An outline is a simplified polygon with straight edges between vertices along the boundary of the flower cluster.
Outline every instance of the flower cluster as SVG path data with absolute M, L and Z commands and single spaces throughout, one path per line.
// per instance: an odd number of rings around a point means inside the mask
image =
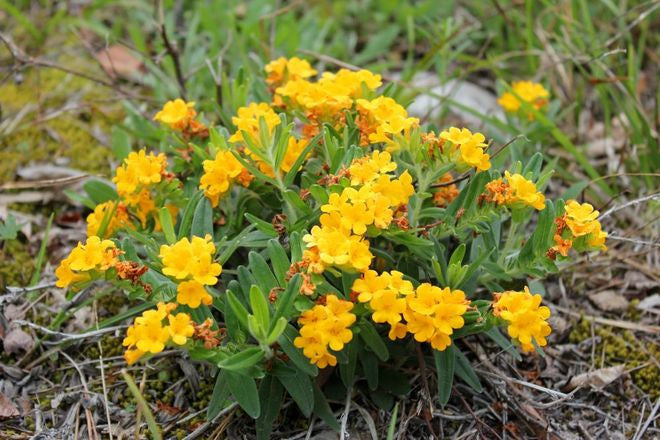
M 361 138 L 360 143 L 363 147 L 369 144 L 384 143 L 392 150 L 394 136 L 405 136 L 409 135 L 411 129 L 419 125 L 419 118 L 408 117 L 406 109 L 391 98 L 382 96 L 372 100 L 360 99 L 356 100 L 358 115 L 356 123 L 360 131 Z
M 548 104 L 549 93 L 541 84 L 528 81 L 518 81 L 512 83 L 511 92 L 505 92 L 498 100 L 498 104 L 502 106 L 507 112 L 516 113 L 521 109 L 521 101 L 525 102 L 533 106 L 538 111 Z M 534 115 L 529 111 L 526 116 L 530 120 L 534 120 Z
M 99 230 L 104 221 L 106 222 L 105 232 L 101 238 L 108 238 L 114 236 L 119 229 L 130 228 L 135 228 L 130 219 L 126 205 L 121 202 L 107 201 L 96 206 L 93 212 L 88 215 L 86 219 L 87 223 L 87 237 L 98 236 Z
M 153 120 L 158 121 L 168 126 L 172 129 L 180 132 L 187 138 L 197 136 L 204 137 L 208 137 L 208 130 L 206 126 L 195 118 L 197 114 L 194 108 L 195 102 L 186 102 L 180 98 L 175 100 L 166 102 L 162 109 L 154 116 Z
M 429 146 L 429 152 L 433 157 L 437 153 L 448 161 L 456 163 L 458 169 L 463 170 L 474 168 L 479 171 L 484 171 L 490 169 L 491 165 L 490 160 L 490 155 L 484 152 L 487 147 L 484 134 L 478 133 L 472 133 L 469 129 L 465 128 L 460 129 L 455 127 L 451 127 L 441 132 L 439 136 L 432 132 L 422 133 L 422 141 Z
M 294 346 L 303 349 L 303 354 L 310 359 L 310 363 L 315 364 L 320 368 L 324 368 L 329 365 L 334 366 L 337 362 L 336 357 L 328 351 L 328 347 L 334 351 L 341 351 L 347 343 L 352 340 L 353 334 L 349 327 L 356 321 L 356 315 L 350 312 L 354 306 L 352 302 L 340 299 L 334 295 L 328 295 L 323 298 L 326 304 L 318 304 L 300 315 L 298 322 L 301 326 L 300 336 L 294 339 Z
M 56 286 L 62 288 L 79 282 L 91 280 L 95 272 L 104 272 L 114 266 L 118 261 L 118 257 L 121 253 L 112 240 L 103 240 L 96 236 L 90 236 L 83 245 L 80 241 L 77 245 L 66 258 L 62 260 L 55 273 L 57 278 Z
M 119 195 L 138 218 L 143 228 L 147 225 L 148 220 L 153 219 L 156 230 L 160 229 L 159 219 L 156 214 L 157 204 L 152 193 L 153 186 L 161 182 L 164 177 L 169 177 L 166 172 L 167 160 L 164 154 L 155 155 L 151 152 L 147 155 L 144 149 L 137 152 L 131 152 L 120 167 L 116 170 L 116 174 L 113 180 L 117 187 L 117 191 Z M 169 203 L 168 208 L 173 213 L 177 212 L 177 207 Z
M 163 274 L 170 276 L 179 280 L 188 279 L 190 278 L 202 284 L 209 285 L 213 285 L 217 283 L 217 277 L 221 272 L 221 265 L 213 262 L 212 259 L 215 252 L 215 247 L 209 235 L 204 238 L 193 236 L 191 240 L 184 238 L 172 245 L 161 245 L 159 256 L 163 264 Z
M 192 318 L 186 313 L 173 313 L 177 306 L 173 303 L 159 303 L 156 309 L 148 310 L 142 313 L 127 330 L 126 336 L 123 341 L 123 346 L 128 347 L 123 356 L 130 366 L 146 354 L 155 354 L 161 352 L 169 342 L 179 346 L 185 345 L 189 338 L 193 336 L 194 328 Z
M 527 352 L 534 350 L 533 342 L 542 347 L 547 344 L 546 338 L 551 332 L 551 328 L 546 321 L 550 316 L 550 309 L 545 306 L 540 306 L 542 299 L 539 294 L 531 294 L 527 286 L 522 292 L 514 291 L 508 291 L 494 295 L 493 314 L 507 322 L 508 326 L 507 328 L 509 336 L 519 341 L 523 350 Z
M 312 68 L 308 61 L 295 57 L 288 59 L 281 57 L 272 61 L 265 66 L 265 70 L 267 74 L 266 83 L 271 86 L 279 86 L 291 80 L 299 80 L 308 78 L 317 74 L 316 70 Z
M 508 205 L 515 209 L 529 206 L 539 210 L 545 209 L 545 197 L 542 192 L 538 192 L 535 184 L 520 174 L 516 173 L 512 174 L 505 170 L 505 179 L 499 178 L 487 183 L 484 198 L 486 201 L 495 203 L 499 205 Z
M 203 165 L 204 173 L 201 178 L 199 188 L 203 190 L 206 197 L 210 200 L 213 207 L 217 206 L 221 197 L 229 191 L 233 182 L 237 182 L 247 187 L 250 183 L 253 177 L 243 166 L 230 151 L 219 151 L 213 160 L 204 160 Z
M 274 100 L 274 105 L 290 110 L 300 112 L 305 118 L 307 122 L 303 128 L 303 134 L 310 138 L 318 133 L 323 123 L 327 123 L 337 128 L 346 121 L 344 111 L 352 109 L 358 99 L 363 98 L 363 91 L 373 91 L 382 85 L 381 77 L 366 70 L 362 70 L 355 72 L 343 69 L 335 73 L 324 72 L 318 81 L 309 81 L 305 79 L 291 79 L 282 86 L 277 88 Z
M 321 273 L 326 266 L 336 266 L 342 269 L 363 272 L 368 268 L 373 257 L 369 249 L 369 242 L 363 239 L 368 227 L 372 225 L 379 229 L 388 229 L 400 207 L 407 204 L 409 198 L 414 192 L 411 175 L 406 171 L 399 177 L 394 179 L 387 173 L 396 169 L 396 164 L 392 162 L 389 153 L 375 151 L 372 155 L 355 160 L 349 168 L 351 186 L 346 187 L 339 193 L 331 193 L 328 202 L 321 206 L 320 226 L 314 226 L 303 239 L 307 244 L 307 257 L 320 263 L 315 266 Z
M 375 271 L 369 270 L 363 274 L 363 277 L 355 281 L 352 288 L 360 302 L 367 303 L 373 312 L 372 321 L 379 323 L 388 323 L 390 327 L 389 337 L 393 340 L 405 337 L 409 331 L 418 342 L 429 342 L 433 348 L 442 351 L 451 344 L 451 336 L 454 330 L 464 326 L 463 314 L 467 311 L 469 303 L 466 299 L 463 291 L 446 288 L 442 289 L 427 283 L 422 283 L 415 290 L 411 282 L 403 279 L 403 274 L 397 271 L 385 272 L 379 275 Z
M 600 211 L 595 210 L 591 204 L 585 203 L 581 204 L 575 200 L 568 200 L 565 205 L 565 211 L 564 215 L 555 219 L 557 229 L 554 236 L 555 246 L 552 247 L 549 253 L 550 258 L 558 253 L 566 258 L 568 251 L 573 247 L 577 247 L 579 251 L 584 248 L 607 250 L 605 243 L 608 233 L 602 230 L 601 224 L 597 219 Z

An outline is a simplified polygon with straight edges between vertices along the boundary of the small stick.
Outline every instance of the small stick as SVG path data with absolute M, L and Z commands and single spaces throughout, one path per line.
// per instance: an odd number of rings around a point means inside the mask
M 167 53 L 171 58 L 174 65 L 176 78 L 178 83 L 182 98 L 187 101 L 186 96 L 186 89 L 185 80 L 183 75 L 178 51 L 176 47 L 174 47 L 168 38 L 164 20 L 164 14 L 162 2 L 160 0 L 158 3 L 159 21 L 160 33 L 166 48 Z

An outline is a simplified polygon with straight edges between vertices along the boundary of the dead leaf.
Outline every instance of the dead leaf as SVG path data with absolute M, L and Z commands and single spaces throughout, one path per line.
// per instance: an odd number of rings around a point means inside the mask
M 10 418 L 16 417 L 20 415 L 18 409 L 11 400 L 4 395 L 5 394 L 0 393 L 0 420 Z
M 27 352 L 33 347 L 34 343 L 32 336 L 31 336 L 19 328 L 14 328 L 7 333 L 3 341 L 4 348 L 5 352 L 9 354 L 13 354 L 18 353 L 22 351 Z
M 601 389 L 618 379 L 625 371 L 625 365 L 619 365 L 611 367 L 603 368 L 590 372 L 577 375 L 573 377 L 567 385 L 567 389 L 570 390 L 577 388 L 577 387 L 590 386 L 597 389 Z
M 112 45 L 97 52 L 95 56 L 102 67 L 109 76 L 114 78 L 118 76 L 122 76 L 126 77 L 139 72 L 142 68 L 142 63 L 129 49 L 122 45 Z
M 605 290 L 588 296 L 592 303 L 601 310 L 613 312 L 623 311 L 627 309 L 629 305 L 629 303 L 627 299 L 621 295 L 612 290 Z
M 637 308 L 641 310 L 649 310 L 660 307 L 660 294 L 657 294 L 657 293 L 652 295 L 645 298 L 638 303 Z

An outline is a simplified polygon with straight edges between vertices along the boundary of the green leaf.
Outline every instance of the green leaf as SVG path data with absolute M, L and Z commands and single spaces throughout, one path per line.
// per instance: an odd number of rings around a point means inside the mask
M 245 213 L 244 215 L 247 220 L 252 224 L 259 230 L 265 234 L 271 237 L 277 237 L 279 235 L 272 224 L 261 219 L 249 213 Z
M 454 350 L 454 346 L 450 345 L 443 351 L 433 350 L 433 352 L 437 374 L 438 386 L 438 395 L 439 403 L 443 406 L 447 404 L 451 395 L 451 392 L 453 383 L 455 359 Z
M 115 189 L 106 183 L 98 180 L 90 180 L 83 185 L 83 189 L 96 204 L 100 204 L 112 200 L 118 200 L 118 195 Z
M 110 144 L 111 149 L 116 159 L 122 161 L 128 156 L 131 151 L 131 147 L 130 138 L 128 134 L 123 130 L 118 127 L 113 127 Z
M 358 326 L 360 330 L 359 336 L 365 343 L 376 355 L 383 362 L 387 361 L 389 357 L 389 352 L 383 340 L 374 326 L 366 319 L 359 320 Z
M 270 325 L 270 313 L 269 306 L 264 294 L 258 286 L 252 285 L 249 292 L 250 306 L 251 304 L 252 311 L 257 323 L 264 332 L 268 330 Z
M 226 381 L 231 392 L 242 409 L 251 417 L 255 419 L 259 417 L 261 412 L 260 402 L 256 385 L 254 378 L 240 374 L 236 372 L 225 370 Z
M 347 358 L 347 363 L 340 364 L 339 367 L 340 376 L 343 383 L 346 387 L 348 389 L 352 387 L 355 379 L 355 374 L 357 363 L 357 357 L 359 349 L 359 340 L 354 339 L 349 343 L 347 344 L 341 352 L 341 354 L 345 354 Z
M 22 225 L 18 225 L 16 222 L 16 219 L 13 215 L 9 214 L 4 222 L 0 222 L 0 240 L 14 240 L 18 237 L 18 233 L 21 229 Z
M 492 328 L 484 333 L 499 345 L 503 349 L 518 361 L 523 360 L 520 354 L 513 343 L 500 332 L 498 328 Z
M 368 385 L 370 390 L 376 390 L 378 387 L 378 382 L 379 378 L 378 375 L 379 371 L 378 368 L 378 359 L 372 352 L 365 350 L 359 351 L 359 357 L 364 375 L 366 377 Z
M 267 440 L 271 438 L 272 426 L 278 415 L 282 405 L 284 396 L 284 389 L 278 380 L 272 376 L 268 375 L 261 382 L 259 388 L 259 398 L 261 406 L 263 410 L 261 414 L 256 421 L 256 434 L 257 440 Z
M 394 407 L 388 427 L 386 440 L 393 440 L 395 432 L 398 413 L 398 402 L 397 402 Z
M 279 376 L 278 378 L 296 403 L 305 417 L 310 417 L 314 406 L 314 393 L 312 381 L 307 375 L 297 375 L 295 376 Z
M 251 347 L 217 362 L 217 366 L 223 370 L 238 371 L 244 370 L 258 363 L 263 358 L 264 354 L 260 347 Z
M 293 308 L 294 301 L 299 295 L 300 286 L 302 282 L 300 274 L 296 274 L 288 283 L 284 291 L 278 295 L 275 311 L 273 315 L 273 321 L 277 321 L 281 317 L 290 318 Z
M 461 243 L 454 251 L 451 256 L 449 262 L 449 266 L 456 265 L 461 265 L 465 254 L 466 248 L 466 247 L 465 243 Z
M 138 406 L 144 416 L 151 434 L 154 440 L 162 440 L 160 429 L 147 402 L 132 378 L 128 372 L 122 368 L 121 373 L 129 389 L 136 401 Z
M 277 287 L 278 283 L 266 261 L 260 254 L 252 250 L 248 255 L 249 267 L 260 289 L 267 295 L 273 287 Z
M 223 408 L 226 401 L 229 396 L 230 392 L 228 385 L 225 378 L 225 374 L 221 369 L 217 375 L 215 384 L 207 410 L 206 417 L 209 421 L 214 419 L 220 412 Z
M 205 196 L 199 200 L 194 212 L 191 228 L 191 236 L 205 237 L 208 233 L 212 238 L 214 233 L 213 226 L 213 209 L 209 200 Z
M 268 335 L 267 339 L 266 344 L 270 346 L 279 338 L 285 329 L 288 322 L 286 318 L 281 317 L 276 320 L 273 320 L 274 324 Z
M 248 328 L 247 318 L 248 316 L 248 312 L 241 302 L 231 290 L 227 290 L 226 295 L 227 301 L 229 305 L 235 316 L 241 325 L 246 329 Z
M 291 265 L 285 250 L 277 239 L 273 239 L 268 242 L 267 248 L 274 274 L 280 286 L 284 286 L 286 282 L 287 273 Z
M 202 191 L 198 191 L 190 198 L 184 209 L 179 226 L 177 237 L 178 240 L 189 236 L 195 210 L 201 199 L 204 195 Z
M 314 384 L 314 408 L 313 413 L 317 416 L 322 420 L 332 429 L 337 432 L 341 431 L 340 430 L 340 425 L 331 410 L 326 398 L 321 390 L 317 384 Z
M 465 355 L 457 348 L 454 349 L 455 359 L 455 373 L 477 393 L 480 393 L 484 390 L 477 375 L 473 369 L 469 361 Z
M 171 214 L 167 207 L 163 207 L 159 209 L 158 214 L 160 219 L 161 227 L 164 233 L 166 240 L 168 244 L 172 244 L 176 242 L 176 236 L 174 230 Z

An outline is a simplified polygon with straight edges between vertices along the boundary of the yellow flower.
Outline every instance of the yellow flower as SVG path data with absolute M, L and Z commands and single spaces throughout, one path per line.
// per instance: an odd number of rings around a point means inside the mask
M 565 205 L 566 217 L 565 222 L 574 237 L 578 237 L 590 234 L 600 229 L 600 224 L 597 220 L 600 211 L 595 210 L 591 204 L 587 203 L 581 204 L 575 200 L 568 200 Z
M 540 306 L 542 299 L 539 294 L 532 295 L 526 286 L 523 292 L 508 291 L 495 295 L 494 315 L 499 317 L 508 322 L 507 329 L 510 337 L 518 340 L 523 350 L 527 352 L 534 350 L 533 341 L 535 341 L 537 345 L 542 347 L 548 344 L 546 338 L 551 332 L 551 328 L 546 321 L 550 316 L 550 309 L 544 306 Z
M 272 61 L 265 66 L 265 70 L 268 75 L 266 81 L 270 85 L 277 85 L 285 83 L 288 81 L 308 78 L 316 74 L 316 70 L 312 68 L 308 61 L 295 57 L 288 59 L 281 57 Z
M 441 351 L 451 344 L 450 336 L 454 330 L 464 327 L 462 315 L 466 312 L 469 303 L 466 299 L 463 291 L 446 288 L 442 289 L 423 282 L 417 288 L 414 294 L 406 295 L 407 309 L 403 315 L 406 321 L 407 330 L 411 333 L 418 342 L 429 342 L 434 349 Z
M 315 364 L 320 368 L 324 368 L 328 365 L 336 365 L 336 357 L 328 352 L 328 347 L 336 351 L 342 350 L 346 344 L 352 340 L 353 335 L 349 327 L 356 321 L 356 316 L 351 312 L 353 305 L 350 301 L 341 300 L 334 295 L 326 295 L 325 300 L 325 305 L 318 304 L 300 315 L 298 322 L 301 326 L 300 331 L 300 336 L 294 339 L 294 346 L 303 349 L 303 354 L 310 359 L 310 363 Z
M 109 240 L 102 240 L 96 236 L 90 236 L 84 245 L 79 241 L 77 247 L 73 249 L 67 259 L 69 268 L 73 271 L 80 272 L 95 270 L 106 270 L 112 266 L 117 260 L 116 258 L 119 252 L 113 242 Z
M 128 365 L 132 365 L 140 359 L 145 353 L 136 348 L 134 349 L 129 349 L 124 352 L 124 358 Z
M 487 146 L 484 135 L 480 133 L 473 133 L 466 128 L 459 129 L 455 127 L 451 128 L 440 133 L 440 139 L 451 142 L 451 147 L 448 152 L 452 154 L 456 151 L 460 152 L 456 158 L 459 164 L 473 167 L 479 171 L 484 171 L 489 169 L 491 165 L 489 160 L 490 156 L 483 151 Z
M 601 250 L 606 251 L 607 247 L 605 243 L 608 233 L 601 230 L 601 224 L 597 220 L 597 226 L 592 232 L 587 244 L 591 247 L 598 248 Z
M 181 130 L 187 126 L 190 120 L 194 118 L 196 114 L 194 109 L 195 103 L 191 102 L 188 103 L 178 97 L 176 100 L 166 102 L 162 110 L 157 113 L 156 114 L 153 119 L 169 126 L 173 129 Z
M 212 303 L 212 296 L 207 292 L 202 284 L 196 281 L 186 281 L 181 283 L 177 287 L 177 302 L 181 304 L 186 305 L 193 309 L 199 307 L 200 304 L 209 305 Z
M 220 275 L 222 270 L 221 265 L 212 261 L 212 257 L 215 252 L 215 245 L 210 241 L 211 237 L 208 235 L 204 238 L 193 236 L 190 242 L 188 238 L 184 238 L 172 245 L 161 245 L 159 258 L 160 257 L 163 263 L 163 274 L 173 277 L 179 280 L 192 279 L 200 284 L 209 285 L 213 285 L 217 283 L 217 276 Z
M 137 349 L 145 353 L 158 353 L 163 350 L 170 337 L 169 328 L 162 326 L 162 321 L 165 317 L 159 311 L 153 310 L 149 310 L 144 312 L 142 316 L 135 319 L 134 328 L 135 326 L 135 345 Z
M 183 345 L 187 342 L 187 338 L 189 338 L 194 334 L 194 329 L 191 318 L 187 313 L 179 313 L 175 315 L 171 313 L 168 317 L 169 324 L 167 327 L 172 342 L 178 345 Z
M 511 203 L 521 202 L 525 205 L 530 206 L 538 210 L 543 210 L 545 207 L 545 199 L 544 195 L 536 190 L 536 185 L 519 174 L 511 174 L 507 171 L 505 171 L 505 177 L 509 185 Z
M 79 274 L 73 271 L 70 266 L 70 258 L 67 257 L 61 261 L 58 267 L 55 272 L 56 278 L 56 287 L 63 288 L 75 283 L 89 279 L 89 277 L 83 274 Z
M 398 322 L 390 327 L 390 330 L 388 334 L 389 339 L 394 341 L 395 340 L 404 338 L 407 334 L 407 327 L 405 324 Z
M 361 132 L 361 145 L 365 146 L 369 143 L 385 143 L 389 144 L 393 141 L 394 136 L 407 135 L 412 128 L 419 125 L 419 119 L 408 117 L 406 110 L 392 98 L 381 96 L 370 101 L 363 99 L 356 100 L 357 108 L 360 114 L 357 124 Z
M 279 116 L 273 110 L 268 103 L 251 103 L 246 107 L 242 107 L 238 109 L 238 115 L 232 118 L 232 123 L 237 127 L 237 131 L 229 138 L 229 142 L 245 142 L 242 132 L 246 132 L 252 137 L 255 142 L 259 143 L 260 139 L 260 120 L 263 118 L 268 129 L 267 137 L 271 136 L 275 127 L 281 123 Z
M 369 304 L 373 311 L 372 318 L 374 322 L 379 323 L 386 322 L 393 325 L 401 321 L 401 316 L 406 310 L 406 301 L 404 298 L 400 298 L 397 291 L 391 290 L 384 290 L 376 297 L 371 300 Z
M 533 207 L 538 210 L 543 210 L 545 207 L 545 197 L 541 192 L 537 191 L 536 185 L 532 181 L 528 180 L 518 173 L 512 174 L 505 170 L 506 183 L 500 178 L 494 180 L 486 184 L 486 193 L 485 198 L 487 201 L 496 203 L 499 205 L 509 205 L 515 208 L 521 208 L 527 206 Z
M 372 156 L 367 156 L 354 160 L 348 169 L 351 181 L 351 185 L 362 185 L 376 180 L 380 175 L 396 170 L 397 164 L 391 160 L 391 155 L 387 152 L 382 152 L 377 150 L 372 153 Z
M 113 236 L 118 229 L 129 228 L 133 226 L 128 215 L 127 208 L 123 203 L 119 202 L 108 201 L 97 205 L 92 213 L 87 216 L 87 233 L 88 237 L 98 235 L 98 231 L 106 215 L 108 215 L 108 220 L 105 232 L 103 238 L 107 238 Z
M 112 181 L 117 185 L 118 194 L 122 197 L 128 196 L 136 192 L 139 185 L 148 185 L 160 182 L 165 171 L 167 161 L 164 154 L 154 155 L 153 152 L 147 155 L 144 149 L 137 152 L 131 152 L 124 161 L 123 165 L 116 170 L 116 174 Z
M 506 92 L 498 99 L 498 103 L 508 112 L 515 113 L 519 111 L 521 107 L 521 100 L 530 104 L 538 111 L 548 103 L 549 93 L 541 84 L 528 81 L 518 81 L 512 83 L 512 92 Z M 527 116 L 530 120 L 534 119 L 534 115 L 528 112 Z
M 210 200 L 213 207 L 217 206 L 220 199 L 230 188 L 233 181 L 238 179 L 242 172 L 247 171 L 230 151 L 221 151 L 216 154 L 215 160 L 205 160 L 203 163 L 204 173 L 200 180 L 199 188 L 203 190 L 206 197 Z

